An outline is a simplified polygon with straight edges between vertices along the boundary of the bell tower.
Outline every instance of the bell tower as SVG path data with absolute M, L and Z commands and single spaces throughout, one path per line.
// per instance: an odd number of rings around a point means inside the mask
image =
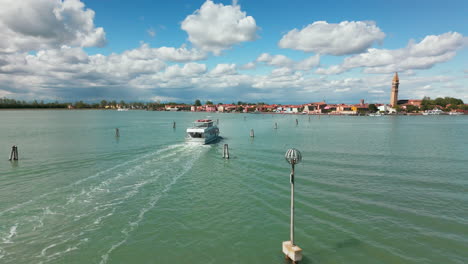
M 393 107 L 397 106 L 398 100 L 398 94 L 399 80 L 398 73 L 396 72 L 393 78 L 392 85 L 391 94 L 390 103 L 391 107 Z

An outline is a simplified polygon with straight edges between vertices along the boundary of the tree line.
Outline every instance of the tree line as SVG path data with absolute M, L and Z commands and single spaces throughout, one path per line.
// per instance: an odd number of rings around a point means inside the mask
M 0 108 L 45 108 L 43 109 L 52 108 L 67 108 L 69 104 L 67 103 L 60 103 L 57 101 L 52 102 L 36 101 L 38 100 L 30 101 L 19 100 L 4 98 L 0 98 Z
M 129 103 L 122 100 L 121 101 L 111 100 L 102 100 L 99 102 L 91 103 L 83 102 L 85 101 L 67 102 L 61 103 L 57 101 L 51 102 L 47 102 L 35 100 L 32 101 L 18 100 L 6 98 L 0 98 L 0 109 L 58 109 L 71 107 L 77 109 L 114 109 L 119 107 L 122 108 L 143 109 L 156 110 L 160 110 L 164 109 L 166 105 L 184 105 L 186 104 L 174 103 L 176 102 L 161 103 L 160 101 L 152 102 L 131 102 Z M 191 105 L 187 105 L 189 107 Z

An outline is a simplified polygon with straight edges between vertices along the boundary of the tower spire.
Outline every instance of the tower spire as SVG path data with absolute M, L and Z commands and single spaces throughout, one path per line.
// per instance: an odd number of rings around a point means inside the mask
M 396 71 L 395 74 L 393 78 L 393 82 L 396 83 L 394 82 L 399 83 L 399 79 L 398 74 Z

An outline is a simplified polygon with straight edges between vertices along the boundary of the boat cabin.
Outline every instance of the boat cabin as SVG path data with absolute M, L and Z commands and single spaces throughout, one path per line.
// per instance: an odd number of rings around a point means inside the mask
M 213 125 L 213 121 L 208 119 L 200 119 L 193 123 L 195 128 L 199 128 L 212 127 Z

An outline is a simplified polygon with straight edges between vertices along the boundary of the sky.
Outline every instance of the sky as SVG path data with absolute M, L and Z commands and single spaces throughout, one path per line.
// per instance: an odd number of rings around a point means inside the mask
M 399 99 L 422 99 L 425 95 L 432 98 L 449 96 L 459 98 L 468 103 L 468 0 L 411 0 L 401 1 L 357 0 L 353 1 L 257 0 L 222 1 L 218 0 L 174 0 L 170 1 L 146 0 L 0 0 L 0 97 L 23 100 L 94 101 L 107 100 L 178 102 L 190 103 L 196 99 L 227 103 L 241 101 L 275 103 L 306 103 L 324 101 L 331 103 L 358 103 L 360 99 L 373 103 L 389 103 L 392 78 L 397 71 L 400 79 Z

